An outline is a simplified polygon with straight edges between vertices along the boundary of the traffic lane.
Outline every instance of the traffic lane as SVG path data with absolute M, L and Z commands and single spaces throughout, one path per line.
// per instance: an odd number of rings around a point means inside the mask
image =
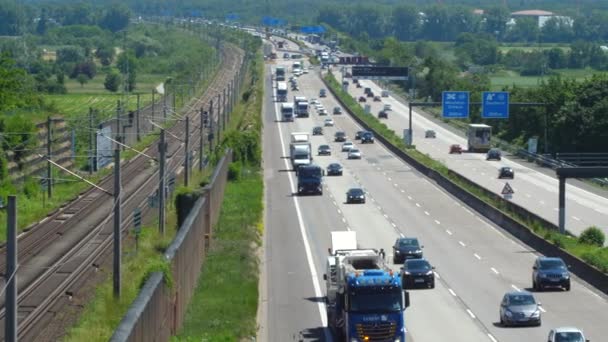
M 424 137 L 424 131 L 427 129 L 437 129 L 438 135 L 437 141 L 442 142 L 440 151 L 446 151 L 451 142 L 459 143 L 466 147 L 466 139 L 442 127 L 422 116 L 414 109 L 415 118 L 414 123 L 415 136 Z M 595 209 L 601 213 L 608 214 L 607 204 L 608 199 L 571 185 L 569 185 L 567 200 L 577 202 L 583 206 Z M 554 178 L 536 171 L 507 158 L 503 158 L 503 163 L 524 172 L 527 181 L 533 185 L 541 187 L 543 190 L 557 194 L 557 180 Z M 389 97 L 382 100 L 401 110 L 396 113 L 406 119 L 408 107 L 393 98 Z M 377 90 L 381 89 L 375 83 L 367 81 L 362 81 L 362 83 Z M 482 161 L 486 166 L 484 154 L 473 154 L 477 159 Z M 405 127 L 407 121 L 397 120 Z M 419 137 L 416 141 L 417 144 L 421 141 Z M 550 198 L 555 198 L 558 196 L 553 196 Z
M 407 317 L 416 314 L 416 320 L 409 321 L 408 326 L 414 337 L 419 340 L 426 340 L 430 337 L 434 340 L 443 340 L 449 338 L 454 331 L 459 332 L 462 341 L 478 340 L 484 335 L 454 299 L 447 303 L 433 296 L 423 295 L 417 302 L 421 305 Z M 375 209 L 371 203 L 345 205 L 345 193 L 349 187 L 357 186 L 357 180 L 348 176 L 351 170 L 347 169 L 344 176 L 332 177 L 326 177 L 326 184 L 330 191 L 328 195 L 334 199 L 332 203 L 339 213 L 344 215 L 344 220 L 350 229 L 357 231 L 359 236 L 367 236 L 362 233 L 368 234 L 372 226 L 374 235 L 381 224 L 385 230 L 395 229 L 385 220 L 383 214 Z M 389 248 L 397 237 L 397 233 L 393 230 L 389 237 L 382 239 L 378 246 L 367 237 L 358 239 L 366 242 L 362 247 L 379 248 Z M 431 321 L 441 316 L 453 325 L 454 329 L 427 331 Z M 332 157 L 321 157 L 317 160 L 317 164 L 325 164 L 338 160 L 344 162 L 344 154 L 336 151 Z M 309 121 L 314 121 L 314 116 L 309 119 L 297 119 L 297 131 L 304 131 L 314 124 L 304 124 Z M 372 166 L 362 160 L 351 162 L 369 166 L 371 171 Z M 449 298 L 447 289 L 443 288 L 445 298 Z M 321 163 L 319 159 L 325 159 L 328 163 Z M 320 141 L 323 137 L 318 136 L 314 138 Z M 326 139 L 320 143 L 330 143 Z M 441 286 L 438 286 L 437 291 L 441 291 Z M 392 257 L 389 250 L 388 258 Z M 312 213 L 318 213 L 314 209 Z M 361 168 L 366 166 L 357 165 Z M 353 216 L 357 219 L 352 220 Z
M 317 298 L 312 281 L 313 275 L 306 264 L 305 247 L 297 224 L 294 224 L 294 219 L 297 215 L 293 201 L 288 200 L 291 193 L 291 186 L 287 177 L 280 171 L 284 169 L 284 161 L 280 158 L 283 147 L 280 140 L 278 127 L 281 123 L 275 123 L 276 116 L 273 100 L 266 95 L 265 99 L 264 158 L 264 175 L 266 187 L 265 196 L 265 240 L 266 302 L 262 302 L 266 307 L 265 314 L 266 334 L 269 341 L 282 341 L 291 340 L 296 336 L 313 334 L 313 339 L 323 339 L 322 322 L 317 301 L 305 298 Z
M 438 198 L 434 195 L 433 195 L 429 197 L 433 202 L 437 204 L 438 208 L 442 209 L 437 211 L 445 213 L 449 205 L 449 203 L 436 203 Z M 419 189 L 419 191 L 410 191 L 413 193 L 426 194 L 432 193 L 431 189 Z M 466 256 L 470 259 L 468 260 L 473 260 L 477 259 L 476 255 L 479 256 L 479 255 L 473 252 Z M 507 284 L 512 284 L 512 283 L 508 278 L 505 282 L 504 280 L 502 285 L 504 287 L 509 287 L 511 286 Z M 479 225 L 474 222 L 469 222 L 470 227 L 474 228 L 478 226 Z M 399 203 L 399 200 L 391 199 L 386 201 L 389 203 Z M 496 246 L 497 247 L 501 247 L 499 246 L 504 245 L 503 241 L 492 244 Z M 481 234 L 481 236 L 488 236 L 487 232 L 486 232 L 480 231 L 482 232 L 476 232 L 476 234 Z M 530 274 L 518 272 L 520 273 L 517 273 L 522 276 L 527 278 Z M 530 262 L 534 260 L 535 259 L 531 256 L 529 261 L 528 259 L 528 264 L 532 264 Z M 456 228 L 460 229 L 465 229 L 468 227 L 464 226 L 461 226 Z M 489 273 L 494 273 L 488 268 L 485 270 Z M 495 240 L 495 236 L 491 236 L 490 241 Z M 587 294 L 586 299 L 590 299 L 592 298 L 589 294 L 588 296 Z M 425 208 L 421 208 L 425 214 L 429 212 L 423 209 Z M 499 292 L 498 300 L 500 300 L 500 296 L 503 294 Z M 505 260 L 510 260 L 507 258 L 500 258 L 498 259 Z M 411 218 L 412 216 L 411 214 L 407 214 L 406 216 Z M 462 247 L 466 247 L 466 243 L 462 243 L 464 244 L 460 246 Z M 420 182 L 423 184 L 427 184 L 431 184 L 427 182 Z M 558 314 L 555 316 L 563 317 L 563 315 Z M 458 217 L 460 216 L 454 215 L 451 216 L 454 217 Z M 383 191 L 379 191 L 384 194 L 385 192 Z M 434 222 L 437 224 L 437 221 L 441 222 L 438 220 Z M 429 213 L 429 216 L 434 215 Z M 459 240 L 459 246 L 461 241 L 462 240 Z M 579 297 L 576 295 L 572 296 L 575 297 Z M 600 310 L 601 312 L 601 308 L 597 308 Z M 398 208 L 402 210 L 404 209 L 400 208 Z M 411 187 L 409 187 L 410 189 L 411 190 Z M 448 234 L 449 236 L 449 233 L 445 233 Z M 496 232 L 498 232 L 497 229 Z M 496 235 L 499 236 L 499 234 Z M 394 183 L 393 186 L 394 188 Z M 377 201 L 380 202 L 382 201 Z M 525 253 L 524 256 L 526 255 Z M 511 259 L 512 261 L 512 256 Z
M 457 156 L 449 156 L 448 150 L 450 143 L 446 140 L 450 137 L 437 131 L 437 139 L 424 139 L 424 132 L 428 129 L 437 127 L 422 124 L 418 121 L 430 121 L 424 118 L 414 120 L 414 137 L 419 136 L 416 140 L 416 145 L 422 152 L 429 153 L 436 159 L 442 160 L 452 169 L 466 175 L 474 175 L 472 179 L 490 190 L 500 194 L 502 186 L 496 187 L 496 180 L 492 177 L 497 174 L 498 165 L 494 166 L 490 163 L 485 161 L 485 154 L 465 154 Z M 537 172 L 507 159 L 503 158 L 499 166 L 510 166 L 514 168 L 516 175 L 515 179 L 510 181 L 516 189 L 525 189 L 521 196 L 514 196 L 513 201 L 525 207 L 532 208 L 538 208 L 536 213 L 550 221 L 557 222 L 557 185 L 550 185 L 538 181 Z M 599 222 L 602 227 L 606 226 L 603 222 L 608 223 L 608 216 L 603 214 L 608 210 L 567 190 L 568 212 L 566 224 L 568 229 L 578 233 L 589 226 Z M 393 100 L 393 116 L 389 112 L 388 126 L 397 128 L 398 132 L 407 127 L 407 114 L 399 109 L 400 104 Z M 379 103 L 373 103 L 372 114 L 381 108 Z M 457 158 L 466 155 L 469 163 L 463 163 Z M 466 146 L 466 140 L 460 138 L 461 146 Z M 568 189 L 582 190 L 569 185 Z M 446 132 L 447 130 L 439 128 Z

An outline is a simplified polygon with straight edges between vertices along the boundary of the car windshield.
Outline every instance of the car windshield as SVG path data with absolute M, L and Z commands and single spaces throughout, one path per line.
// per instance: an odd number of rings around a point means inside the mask
M 328 150 L 331 148 L 327 145 L 322 145 L 318 148 L 321 150 Z
M 418 246 L 418 242 L 417 239 L 400 239 L 399 242 L 399 246 L 403 247 L 412 246 Z
M 329 168 L 338 169 L 341 167 L 339 164 L 331 164 L 330 163 Z
M 307 167 L 300 169 L 300 172 L 299 172 L 302 177 L 321 177 L 321 169 L 316 167 Z
M 363 195 L 363 193 L 362 189 L 352 189 L 348 191 L 350 195 L 358 196 Z
M 296 154 L 294 158 L 294 159 L 299 160 L 305 160 L 309 158 L 309 155 L 307 154 Z
M 402 310 L 402 296 L 400 288 L 398 291 L 394 291 L 382 293 L 362 291 L 351 292 L 349 296 L 350 308 L 350 312 L 368 313 L 371 312 L 398 312 Z
M 584 338 L 580 332 L 557 332 L 555 336 L 555 342 L 584 342 Z
M 510 297 L 510 305 L 532 305 L 536 303 L 534 299 L 531 295 L 513 295 L 511 296 Z
M 342 132 L 338 132 L 334 135 L 337 137 L 344 137 L 345 135 L 346 134 Z
M 359 150 L 357 149 L 351 149 L 350 152 L 353 153 L 359 153 Z
M 415 270 L 427 271 L 431 269 L 431 267 L 427 261 L 425 260 L 409 260 L 407 261 L 406 262 L 406 269 Z
M 563 261 L 561 260 L 541 260 L 540 263 L 540 268 L 543 269 L 565 269 L 566 267 Z

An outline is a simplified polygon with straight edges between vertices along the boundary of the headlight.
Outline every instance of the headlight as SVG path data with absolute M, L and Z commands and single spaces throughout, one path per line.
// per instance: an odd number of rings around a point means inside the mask
M 402 252 L 400 250 L 396 250 L 395 253 L 395 254 L 399 254 Z
M 423 250 L 419 249 L 414 252 L 416 253 L 422 253 L 422 251 Z
M 567 279 L 568 277 L 569 279 L 569 273 L 564 273 L 563 272 L 562 277 Z
M 434 273 L 432 272 L 434 271 L 430 270 L 426 273 L 426 275 L 430 275 Z
M 350 342 L 358 342 L 360 341 L 356 338 L 351 338 Z
M 408 271 L 404 271 L 405 276 L 406 275 L 410 275 L 411 273 Z
M 541 311 L 537 310 L 530 316 L 535 317 L 536 317 L 540 316 L 540 312 Z
M 511 317 L 512 316 L 512 312 L 508 310 L 506 311 L 505 312 L 505 313 L 507 317 Z

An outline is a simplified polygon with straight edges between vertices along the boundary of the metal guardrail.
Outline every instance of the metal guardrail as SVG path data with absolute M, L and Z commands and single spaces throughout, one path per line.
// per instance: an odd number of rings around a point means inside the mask
M 548 167 L 552 169 L 555 169 L 559 167 L 578 167 L 580 166 L 561 159 L 554 159 L 545 155 L 531 153 L 524 149 L 520 149 L 516 151 L 515 155 L 528 160 L 528 161 L 533 162 L 543 167 Z M 600 178 L 592 178 L 591 181 L 600 185 L 608 186 L 608 179 Z

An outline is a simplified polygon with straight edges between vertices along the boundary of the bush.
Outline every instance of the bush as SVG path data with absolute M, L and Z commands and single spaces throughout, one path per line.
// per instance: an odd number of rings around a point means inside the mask
M 601 247 L 604 245 L 605 240 L 605 236 L 602 230 L 594 226 L 593 226 L 584 230 L 581 234 L 578 239 L 579 243 Z
M 234 162 L 229 165 L 228 176 L 228 180 L 231 181 L 238 181 L 241 177 L 242 171 L 242 167 L 240 163 L 236 163 Z

